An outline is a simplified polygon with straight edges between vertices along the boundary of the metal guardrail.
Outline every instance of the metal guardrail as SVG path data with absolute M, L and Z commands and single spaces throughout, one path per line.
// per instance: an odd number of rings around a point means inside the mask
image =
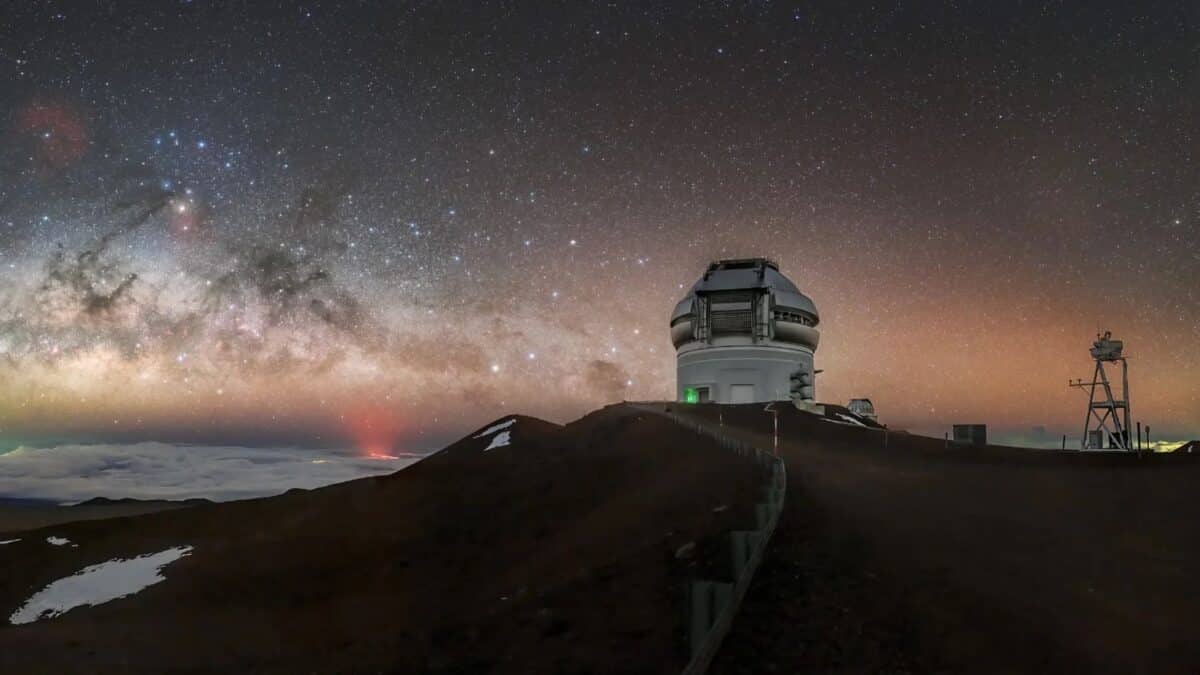
M 713 439 L 721 446 L 770 468 L 770 478 L 763 490 L 763 501 L 755 505 L 755 528 L 730 533 L 733 578 L 731 582 L 712 580 L 691 580 L 686 589 L 685 608 L 690 658 L 681 675 L 704 675 L 733 624 L 733 620 L 747 592 L 752 579 L 763 558 L 767 544 L 774 533 L 784 504 L 787 483 L 786 466 L 782 459 L 772 453 L 713 431 L 698 423 L 650 404 L 634 404 L 640 409 L 669 418 L 680 425 Z

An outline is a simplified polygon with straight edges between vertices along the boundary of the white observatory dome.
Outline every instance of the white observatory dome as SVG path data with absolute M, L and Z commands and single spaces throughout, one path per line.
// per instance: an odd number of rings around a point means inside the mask
M 814 303 L 780 272 L 776 263 L 764 258 L 715 261 L 673 310 L 670 323 L 672 340 L 677 352 L 677 397 L 684 402 L 747 403 L 786 400 L 794 397 L 811 402 L 815 396 L 813 356 L 819 341 L 819 316 Z

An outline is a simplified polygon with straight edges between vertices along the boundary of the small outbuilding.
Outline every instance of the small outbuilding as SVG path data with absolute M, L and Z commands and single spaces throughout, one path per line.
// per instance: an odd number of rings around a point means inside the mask
M 953 442 L 958 443 L 979 446 L 983 446 L 987 444 L 987 433 L 985 424 L 955 424 L 953 427 Z

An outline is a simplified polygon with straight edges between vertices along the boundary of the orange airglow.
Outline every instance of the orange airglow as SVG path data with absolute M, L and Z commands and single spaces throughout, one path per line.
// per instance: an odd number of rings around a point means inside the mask
M 376 404 L 363 404 L 353 408 L 342 416 L 348 435 L 354 440 L 356 448 L 367 458 L 384 460 L 398 458 L 393 452 L 394 446 L 400 437 L 404 427 L 403 423 L 396 412 Z

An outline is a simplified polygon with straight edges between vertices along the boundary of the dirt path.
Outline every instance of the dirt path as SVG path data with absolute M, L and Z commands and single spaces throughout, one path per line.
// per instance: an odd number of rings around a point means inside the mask
M 803 672 L 1200 672 L 1200 578 L 1194 572 L 1200 568 L 1200 463 L 1193 457 L 1082 456 L 1078 454 L 998 448 L 946 448 L 940 440 L 891 433 L 885 450 L 881 432 L 857 429 L 792 412 L 780 419 L 790 480 L 786 512 L 740 615 L 711 673 Z M 728 431 L 768 444 L 769 417 L 751 407 L 723 414 Z M 702 418 L 712 411 L 692 410 Z

